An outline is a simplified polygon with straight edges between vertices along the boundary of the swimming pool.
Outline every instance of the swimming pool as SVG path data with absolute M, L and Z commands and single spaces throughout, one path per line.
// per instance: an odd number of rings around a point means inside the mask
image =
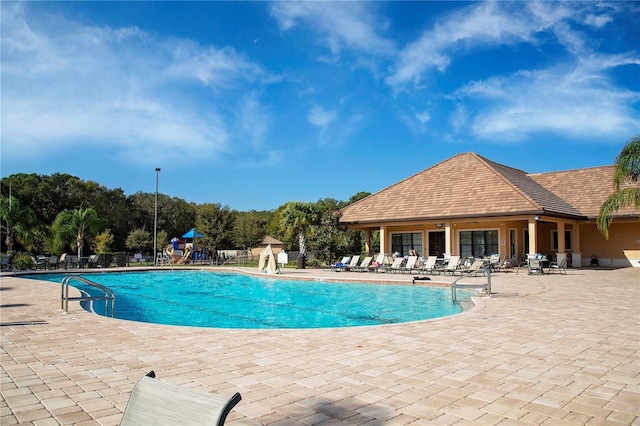
M 173 325 L 224 328 L 250 328 L 254 329 L 346 327 L 397 323 L 428 319 L 452 315 L 462 311 L 461 305 L 452 302 L 449 288 L 390 284 L 374 284 L 309 281 L 260 277 L 234 273 L 189 270 L 185 271 L 114 272 L 84 274 L 85 278 L 110 288 L 116 294 L 115 317 L 127 320 Z M 27 277 L 60 283 L 66 274 L 41 274 Z M 92 288 L 81 285 L 79 281 L 72 281 L 73 286 L 94 295 Z M 458 299 L 468 299 L 475 293 L 471 291 L 458 291 Z M 104 315 L 104 303 L 96 303 L 93 308 L 97 314 Z

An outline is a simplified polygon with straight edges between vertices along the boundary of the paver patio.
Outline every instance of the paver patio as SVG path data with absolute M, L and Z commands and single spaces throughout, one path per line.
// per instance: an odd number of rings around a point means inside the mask
M 1 383 L 0 422 L 3 426 L 18 423 L 41 425 L 117 425 L 134 383 L 149 370 L 155 370 L 160 379 L 190 387 L 230 395 L 238 390 L 243 398 L 226 420 L 229 425 L 421 425 L 433 424 L 640 425 L 640 268 L 609 269 L 569 269 L 567 275 L 527 276 L 525 272 L 493 274 L 493 298 L 479 297 L 477 306 L 455 316 L 428 321 L 357 328 L 289 330 L 239 330 L 180 327 L 138 323 L 95 316 L 72 303 L 69 314 L 59 313 L 59 285 L 3 275 L 0 281 L 1 312 Z M 286 276 L 385 280 L 385 274 L 355 273 L 286 269 Z M 411 284 L 411 275 L 389 275 L 389 279 Z M 450 277 L 431 277 L 435 281 L 451 281 Z

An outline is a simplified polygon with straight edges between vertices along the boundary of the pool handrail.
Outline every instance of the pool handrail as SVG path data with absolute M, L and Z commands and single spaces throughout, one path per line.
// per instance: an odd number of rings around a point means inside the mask
M 488 297 L 491 297 L 491 274 L 490 269 L 485 266 L 476 270 L 468 272 L 464 274 L 452 282 L 451 287 L 451 291 L 452 301 L 455 303 L 457 299 L 456 289 L 461 288 L 480 288 L 486 293 Z M 469 284 L 459 283 L 459 281 L 472 275 L 473 273 L 474 277 L 480 270 L 488 278 L 486 283 L 473 284 Z
M 69 300 L 90 301 L 105 300 L 105 316 L 114 317 L 115 303 L 115 295 L 111 289 L 102 285 L 89 280 L 79 275 L 68 275 L 63 278 L 61 286 L 61 308 L 65 313 L 69 313 L 68 306 Z M 77 297 L 69 297 L 69 283 L 74 279 L 99 290 L 103 292 L 103 296 L 91 296 L 89 295 Z M 109 305 L 111 306 L 110 315 L 109 314 Z

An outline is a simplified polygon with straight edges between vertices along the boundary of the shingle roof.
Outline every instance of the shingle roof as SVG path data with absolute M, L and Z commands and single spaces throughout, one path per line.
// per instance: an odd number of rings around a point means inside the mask
M 526 172 L 496 163 L 471 152 L 459 154 L 416 174 L 344 208 L 342 212 L 341 223 L 369 223 L 387 221 L 436 220 L 448 218 L 496 216 L 527 214 L 546 214 L 585 217 L 580 211 L 533 179 Z
M 265 236 L 262 242 L 263 245 L 273 244 L 274 245 L 280 245 L 284 244 L 283 242 L 274 238 L 270 236 Z
M 597 217 L 600 207 L 603 203 L 614 190 L 613 181 L 614 166 L 602 166 L 598 167 L 564 171 L 535 174 L 529 175 L 536 181 L 572 205 L 584 215 L 591 219 Z M 640 211 L 636 208 L 630 206 L 621 209 L 614 215 L 618 217 L 631 216 L 638 217 Z M 639 188 L 640 182 L 628 183 L 624 187 L 632 185 Z

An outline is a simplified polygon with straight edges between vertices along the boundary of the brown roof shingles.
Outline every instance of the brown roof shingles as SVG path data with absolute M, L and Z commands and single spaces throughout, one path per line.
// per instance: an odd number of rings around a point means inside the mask
M 600 207 L 614 190 L 613 183 L 614 166 L 602 166 L 598 167 L 564 171 L 535 174 L 529 176 L 572 205 L 584 215 L 590 218 L 597 217 Z M 638 217 L 639 210 L 630 206 L 622 208 L 617 212 L 616 216 L 633 216 Z M 636 182 L 634 186 L 639 187 L 640 183 Z M 632 184 L 625 184 L 621 188 Z
M 523 171 L 496 163 L 471 152 L 459 154 L 418 173 L 344 208 L 341 219 L 342 223 L 365 223 L 420 220 L 439 220 L 450 218 L 515 215 L 522 214 L 548 214 L 558 216 L 585 218 L 596 214 L 601 204 L 611 192 L 612 167 L 529 175 Z M 637 209 L 626 209 L 621 211 L 637 212 Z

